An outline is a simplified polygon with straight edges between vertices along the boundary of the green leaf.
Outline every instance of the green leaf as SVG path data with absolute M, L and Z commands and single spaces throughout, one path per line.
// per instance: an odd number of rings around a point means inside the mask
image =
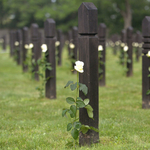
M 85 107 L 85 104 L 83 100 L 77 100 L 76 103 L 77 107 L 81 108 Z
M 79 90 L 82 91 L 86 96 L 88 92 L 88 89 L 86 85 L 81 83 L 79 83 Z
M 63 109 L 62 113 L 62 117 L 64 117 L 68 111 L 68 109 Z
M 52 70 L 52 67 L 49 66 L 45 67 L 49 70 Z
M 72 123 L 68 123 L 67 127 L 67 131 L 70 131 L 72 127 Z
M 68 141 L 65 146 L 68 148 L 74 147 L 73 146 L 73 141 Z
M 84 107 L 88 110 L 87 111 L 89 118 L 92 118 L 93 120 L 93 108 L 89 105 L 88 105 Z
M 90 129 L 96 132 L 100 132 L 98 131 L 100 130 L 94 127 L 90 126 Z
M 41 59 L 38 59 L 37 62 L 38 65 L 40 65 L 41 61 Z
M 72 137 L 76 140 L 77 139 L 79 135 L 79 131 L 78 130 L 74 128 L 71 132 Z
M 88 99 L 84 99 L 85 106 L 86 105 L 88 105 L 90 100 Z
M 74 104 L 75 102 L 75 100 L 71 97 L 67 97 L 66 100 L 68 104 Z
M 72 111 L 74 118 L 76 115 L 76 106 L 74 105 L 72 105 L 71 104 L 70 109 Z
M 73 83 L 73 81 L 68 81 L 64 88 L 68 87 L 69 85 Z
M 81 128 L 81 130 L 83 134 L 87 133 L 90 128 L 88 125 L 82 125 Z
M 79 129 L 81 128 L 82 124 L 79 122 L 74 122 L 74 128 Z
M 71 110 L 67 111 L 70 113 L 70 117 L 73 118 L 75 117 L 75 115 L 73 111 Z
M 150 74 L 147 76 L 150 77 Z
M 77 97 L 77 101 L 78 100 L 84 101 L 83 100 L 81 97 Z
M 129 63 L 131 63 L 131 60 L 129 59 L 126 61 Z
M 77 83 L 73 84 L 71 84 L 70 87 L 73 92 L 77 87 Z
M 146 93 L 146 95 L 149 95 L 150 94 L 150 90 L 149 89 Z

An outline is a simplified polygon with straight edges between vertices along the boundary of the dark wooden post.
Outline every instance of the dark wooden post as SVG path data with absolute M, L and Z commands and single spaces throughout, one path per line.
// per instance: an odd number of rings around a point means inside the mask
M 39 32 L 39 58 L 43 57 L 42 56 L 42 47 L 41 49 L 42 41 L 42 34 L 43 33 Z
M 3 51 L 6 51 L 6 35 L 3 35 L 2 40 L 3 38 L 3 42 L 2 45 Z
M 29 38 L 28 27 L 24 27 L 22 31 L 22 62 L 23 72 L 27 72 L 28 71 L 28 67 L 27 64 L 23 63 L 26 61 L 27 56 L 27 52 L 28 48 L 27 50 L 26 45 L 30 44 L 29 43 Z
M 37 80 L 39 80 L 39 76 L 37 72 L 38 72 L 39 68 L 38 63 L 37 65 L 37 60 L 40 58 L 41 48 L 39 45 L 39 36 L 38 25 L 36 23 L 32 23 L 34 24 L 31 24 L 31 40 L 33 45 L 32 52 L 32 56 L 33 54 L 32 59 L 36 60 L 35 61 L 35 65 L 36 63 L 35 67 L 33 63 L 33 69 L 34 67 L 33 72 L 35 72 L 35 80 L 39 81 Z
M 16 35 L 16 31 L 12 31 L 12 55 L 15 56 L 15 47 Z
M 99 112 L 98 91 L 98 37 L 96 36 L 98 28 L 97 11 L 97 9 L 93 3 L 83 2 L 79 8 L 78 11 L 78 32 L 80 35 L 78 43 L 79 45 L 79 60 L 84 62 L 84 73 L 80 73 L 79 78 L 79 82 L 85 84 L 88 88 L 88 94 L 85 96 L 80 90 L 79 94 L 82 99 L 89 98 L 90 100 L 90 105 L 92 106 L 94 115 L 94 119 L 91 119 L 88 117 L 86 109 L 82 108 L 79 111 L 79 119 L 82 124 L 92 126 L 98 129 L 99 125 Z M 79 144 L 82 145 L 89 145 L 93 143 L 95 143 L 99 141 L 99 133 L 92 130 L 89 130 L 86 134 L 80 133 L 79 138 Z
M 136 49 L 136 61 L 139 62 L 139 58 L 141 53 L 140 51 L 141 49 L 139 45 L 141 44 L 141 35 L 140 31 L 137 31 L 136 34 L 136 40 L 137 44 Z
M 119 35 L 118 34 L 114 34 L 112 37 L 112 41 L 114 45 L 113 46 L 113 54 L 116 55 L 117 55 L 118 45 L 116 45 L 116 42 L 119 41 Z
M 10 31 L 9 34 L 9 39 L 10 51 L 10 55 L 12 58 L 13 54 L 13 31 Z
M 127 30 L 127 43 L 128 49 L 127 54 L 128 54 L 127 69 L 128 69 L 127 72 L 127 77 L 129 77 L 133 75 L 133 68 L 132 53 L 132 36 L 133 28 L 132 27 L 128 27 Z
M 63 43 L 63 39 L 62 35 L 63 37 L 62 32 L 59 28 L 59 30 L 57 30 L 57 41 L 61 42 L 60 43 L 58 46 L 58 65 L 61 66 L 62 64 L 62 55 Z
M 69 57 L 71 54 L 70 44 L 72 41 L 72 31 L 70 29 L 68 32 L 68 51 Z
M 99 85 L 101 86 L 105 86 L 106 82 L 105 84 L 105 64 L 106 50 L 106 45 L 105 41 L 106 35 L 106 25 L 104 23 L 100 23 L 99 28 L 98 26 L 98 30 L 99 44 L 98 42 L 99 48 L 103 47 L 102 48 L 102 49 L 103 50 L 99 49 L 98 50 L 100 54 L 101 52 L 100 57 L 98 61 L 99 61 L 99 71 L 100 69 L 99 76 L 100 79 L 99 80 Z
M 55 99 L 56 97 L 56 68 L 55 51 L 55 44 L 56 40 L 55 33 L 55 21 L 52 19 L 47 19 L 45 22 L 44 26 L 45 34 L 45 42 L 47 46 L 47 50 L 46 54 L 47 53 L 46 57 L 48 62 L 51 64 L 52 68 L 52 70 L 46 70 L 46 78 L 49 78 L 50 77 L 46 83 L 45 92 L 46 97 L 51 99 Z
M 72 32 L 72 48 L 70 44 L 70 48 L 72 51 L 72 65 L 74 68 L 75 62 L 77 60 L 78 48 L 78 28 L 77 27 L 73 27 Z
M 16 33 L 16 39 L 15 44 L 16 56 L 16 60 L 18 65 L 21 65 L 21 61 L 23 60 L 21 60 L 22 58 L 21 59 L 22 53 L 22 49 L 21 51 L 22 47 L 21 49 L 21 43 L 22 35 L 21 30 L 17 30 Z
M 122 60 L 121 64 L 124 65 L 124 59 L 125 61 L 124 54 L 124 47 L 126 43 L 126 30 L 124 28 L 121 32 L 121 45 L 120 58 Z
M 145 108 L 150 108 L 150 94 L 146 94 L 147 92 L 150 88 L 150 77 L 147 76 L 150 74 L 149 68 L 150 66 L 150 57 L 149 59 L 146 55 L 150 50 L 150 16 L 146 16 L 143 20 L 142 22 L 142 26 L 143 42 L 144 42 L 143 47 L 142 54 L 143 52 L 142 61 L 142 108 L 147 109 Z

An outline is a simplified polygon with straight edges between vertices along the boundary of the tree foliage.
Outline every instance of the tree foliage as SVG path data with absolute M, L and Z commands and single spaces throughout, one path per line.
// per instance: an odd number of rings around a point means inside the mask
M 0 0 L 0 28 L 23 28 L 21 27 L 26 26 L 30 27 L 31 23 L 35 23 L 35 22 L 42 28 L 44 25 L 44 21 L 48 18 L 53 18 L 56 22 L 56 24 L 57 28 L 61 28 L 64 32 L 68 31 L 70 27 L 77 26 L 78 24 L 78 9 L 81 4 L 83 1 L 81 0 L 26 0 Z M 150 10 L 150 0 L 138 0 L 138 2 L 134 0 L 93 0 L 92 1 L 98 9 L 98 22 L 100 23 L 104 22 L 109 30 L 109 33 L 120 33 L 120 31 L 124 28 L 125 24 L 125 19 L 123 16 L 123 14 L 127 13 L 127 9 L 126 2 L 128 1 L 131 9 L 132 20 L 131 24 L 135 30 L 141 30 L 141 25 L 142 19 L 146 16 L 150 15 L 149 8 Z M 90 0 L 85 0 L 84 2 L 90 2 Z

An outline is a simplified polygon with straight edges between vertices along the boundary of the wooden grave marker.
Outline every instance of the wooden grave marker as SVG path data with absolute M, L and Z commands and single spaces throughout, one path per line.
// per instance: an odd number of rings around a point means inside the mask
M 127 60 L 128 58 L 127 63 L 127 75 L 126 73 L 127 77 L 129 77 L 133 75 L 133 65 L 132 52 L 133 54 L 132 49 L 132 40 L 133 42 L 132 36 L 133 28 L 132 27 L 128 27 L 127 30 L 127 41 L 128 51 L 127 52 L 128 56 Z
M 99 112 L 98 91 L 98 37 L 96 36 L 98 27 L 97 13 L 98 15 L 97 9 L 93 3 L 83 2 L 80 6 L 78 10 L 78 33 L 80 34 L 79 39 L 79 60 L 84 62 L 84 72 L 79 74 L 79 82 L 85 84 L 88 88 L 88 94 L 85 96 L 80 90 L 79 95 L 82 99 L 89 98 L 90 100 L 90 104 L 93 108 L 94 120 L 89 118 L 87 112 L 85 108 L 80 108 L 79 113 L 79 120 L 82 124 L 92 126 L 98 129 L 99 127 Z M 79 143 L 81 146 L 84 145 L 92 145 L 90 144 L 99 142 L 99 133 L 92 130 L 90 130 L 85 134 L 84 135 L 81 131 L 79 137 Z
M 23 63 L 26 61 L 28 48 L 29 42 L 29 32 L 28 27 L 24 27 L 22 30 L 22 64 L 23 72 L 27 72 L 28 71 L 28 67 L 27 64 Z
M 126 44 L 126 30 L 124 28 L 121 32 L 121 44 L 120 57 L 121 61 L 122 60 L 121 64 L 124 65 L 125 64 L 124 61 L 125 60 L 124 55 L 124 47 Z
M 19 28 L 16 32 L 16 39 L 15 43 L 16 57 L 16 61 L 18 65 L 21 65 L 22 59 L 22 47 L 21 46 L 22 42 L 21 44 L 22 40 L 22 34 L 20 29 Z
M 143 52 L 142 61 L 142 108 L 147 109 L 149 109 L 150 107 L 150 94 L 147 94 L 147 92 L 150 88 L 150 77 L 147 76 L 150 74 L 149 66 L 150 68 L 150 58 L 146 56 L 148 55 L 147 54 L 150 50 L 150 16 L 146 16 L 143 20 L 142 23 L 142 27 L 143 43 L 144 41 L 143 47 L 142 54 Z
M 98 59 L 99 63 L 99 79 L 100 77 L 99 81 L 99 85 L 101 86 L 105 86 L 106 83 L 105 78 L 105 73 L 106 75 L 105 70 L 106 65 L 105 67 L 106 53 L 106 39 L 105 41 L 106 35 L 106 25 L 104 23 L 100 23 L 98 27 L 98 35 L 99 39 L 98 46 L 99 44 L 98 49 L 98 50 L 100 54 L 100 58 L 98 58 L 99 60 Z
M 53 19 L 47 19 L 44 24 L 45 38 L 45 42 L 47 46 L 47 51 L 48 55 L 46 55 L 47 61 L 48 62 L 51 64 L 52 70 L 50 70 L 46 69 L 45 75 L 46 73 L 46 78 L 49 78 L 46 83 L 45 90 L 45 95 L 47 98 L 54 99 L 56 98 L 56 68 L 55 51 L 55 44 L 56 40 L 55 31 L 56 31 L 55 22 Z
M 58 66 L 61 66 L 62 64 L 62 57 L 63 43 L 63 35 L 61 30 L 59 30 L 61 29 L 57 30 L 57 41 L 59 41 L 60 42 L 57 48 L 59 49 L 57 49 L 58 51 L 58 55 L 57 53 L 58 59 Z
M 37 65 L 37 60 L 40 58 L 41 54 L 41 46 L 39 44 L 39 36 L 38 25 L 36 23 L 32 23 L 34 24 L 31 24 L 31 41 L 33 45 L 32 52 L 32 60 L 36 61 L 35 62 L 35 65 L 33 62 L 33 71 L 35 74 L 34 73 L 35 80 L 39 81 L 37 80 L 39 80 L 39 76 L 37 72 L 38 72 L 39 68 L 38 63 Z
M 72 51 L 72 66 L 74 69 L 75 61 L 77 61 L 77 56 L 78 58 L 77 54 L 78 56 L 78 28 L 74 26 L 72 29 L 72 42 L 70 46 L 70 48 Z

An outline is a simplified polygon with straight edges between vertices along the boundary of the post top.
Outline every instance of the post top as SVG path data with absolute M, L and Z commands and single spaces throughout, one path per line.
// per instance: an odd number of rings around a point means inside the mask
M 126 30 L 124 29 L 120 32 L 123 34 L 127 33 L 126 32 Z
M 78 29 L 78 27 L 74 26 L 72 29 L 77 31 Z
M 143 19 L 142 24 L 142 33 L 144 37 L 150 37 L 150 16 L 147 16 Z
M 105 23 L 101 23 L 98 25 L 102 28 L 106 28 L 106 27 Z
M 78 30 L 79 34 L 92 35 L 93 35 L 97 34 L 98 22 L 97 16 L 98 12 L 97 9 L 93 3 L 89 2 L 83 2 L 80 6 L 78 10 Z
M 38 25 L 36 23 L 32 23 L 31 26 L 31 36 L 34 37 L 38 37 Z
M 106 36 L 106 25 L 104 23 L 100 23 L 98 29 L 98 35 L 99 37 L 103 37 Z
M 28 29 L 28 27 L 23 27 L 23 30 L 27 31 Z
M 45 37 L 54 37 L 55 35 L 55 29 L 56 31 L 55 25 L 55 21 L 53 19 L 49 18 L 44 22 L 44 25 Z
M 96 6 L 92 3 L 90 2 L 84 2 L 80 5 L 82 6 L 83 5 L 89 10 L 95 10 L 93 9 L 97 10 Z
M 132 33 L 133 29 L 131 26 L 127 28 L 127 37 L 130 38 L 132 37 Z

